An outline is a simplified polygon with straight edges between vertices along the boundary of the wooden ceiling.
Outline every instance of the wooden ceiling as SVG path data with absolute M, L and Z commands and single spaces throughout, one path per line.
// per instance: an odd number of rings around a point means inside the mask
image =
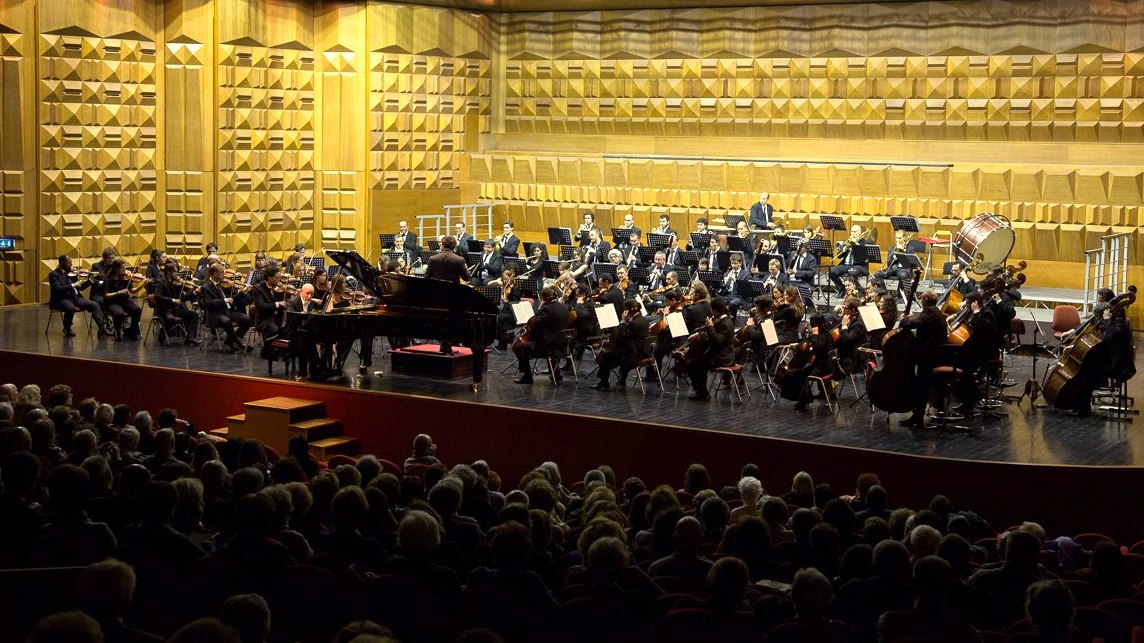
M 478 11 L 525 12 L 625 10 L 657 9 L 698 9 L 722 7 L 775 6 L 839 4 L 864 4 L 863 0 L 405 0 L 409 4 L 415 4 L 446 7 Z M 917 0 L 883 0 L 877 4 L 896 2 L 909 2 Z

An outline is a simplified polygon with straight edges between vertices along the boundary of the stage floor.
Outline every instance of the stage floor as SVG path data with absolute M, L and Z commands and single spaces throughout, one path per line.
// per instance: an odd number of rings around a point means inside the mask
M 579 386 L 567 375 L 559 387 L 539 376 L 532 386 L 513 384 L 514 366 L 501 375 L 500 371 L 515 362 L 510 353 L 492 352 L 489 371 L 479 393 L 470 392 L 468 379 L 442 380 L 390 373 L 384 338 L 376 340 L 374 370 L 384 371 L 384 376 L 357 376 L 357 356 L 350 356 L 344 377 L 328 382 L 333 385 L 568 414 L 603 417 L 893 452 L 958 459 L 1018 463 L 1103 466 L 1141 466 L 1144 462 L 1144 418 L 1123 424 L 1100 417 L 1074 418 L 1025 400 L 1000 407 L 1001 419 L 972 419 L 959 423 L 971 429 L 963 433 L 912 430 L 898 425 L 899 414 L 887 421 L 885 413 L 871 410 L 864 400 L 855 404 L 853 390 L 846 384 L 839 413 L 832 414 L 818 401 L 806 412 L 795 412 L 791 401 L 774 402 L 759 390 L 739 404 L 733 392 L 723 391 L 709 404 L 687 400 L 687 385 L 678 391 L 671 380 L 662 394 L 655 383 L 648 383 L 646 396 L 636 387 L 602 393 L 589 388 L 597 379 L 582 380 Z M 154 342 L 101 340 L 87 333 L 86 316 L 77 316 L 75 327 L 79 337 L 64 339 L 59 319 L 53 320 L 51 332 L 44 335 L 49 310 L 43 305 L 0 307 L 0 349 L 265 378 L 268 366 L 255 352 L 245 355 L 218 351 L 217 344 L 201 349 L 184 347 L 180 341 L 165 349 Z M 1007 391 L 1018 395 L 1033 371 L 1032 355 L 1014 355 L 1010 367 L 1010 376 L 1022 384 Z M 21 383 L 19 363 L 0 365 L 0 381 Z M 1130 381 L 1129 394 L 1144 400 L 1144 377 Z M 1038 380 L 1052 360 L 1042 351 L 1036 362 Z M 586 355 L 579 368 L 584 375 L 595 366 Z M 1139 353 L 1144 351 L 1144 342 L 1137 342 L 1137 364 L 1144 365 Z M 83 373 L 68 373 L 70 383 L 83 379 Z M 276 377 L 282 378 L 282 364 L 275 364 Z M 151 314 L 144 312 L 144 329 Z M 757 379 L 750 375 L 748 382 L 756 386 Z

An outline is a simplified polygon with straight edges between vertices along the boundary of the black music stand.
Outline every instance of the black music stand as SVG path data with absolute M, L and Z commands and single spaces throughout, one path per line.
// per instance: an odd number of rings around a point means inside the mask
M 545 278 L 556 278 L 559 274 L 559 269 L 560 261 L 546 260 L 544 263 L 544 267 L 542 270 Z
M 915 239 L 907 242 L 906 251 L 911 253 L 918 254 L 927 253 L 930 246 L 923 241 Z
M 342 272 L 342 269 L 340 265 L 332 264 L 326 268 L 327 277 L 331 279 L 336 275 Z
M 876 245 L 872 244 L 856 244 L 850 249 L 854 257 L 854 264 L 882 263 L 881 249 Z
M 907 216 L 891 216 L 890 220 L 892 228 L 895 232 L 900 230 L 914 233 L 918 233 L 920 230 L 918 222 L 915 217 Z
M 786 256 L 797 250 L 798 241 L 802 238 L 789 235 L 782 235 L 777 238 L 777 250 L 781 255 Z
M 522 299 L 523 298 L 529 298 L 534 300 L 539 298 L 539 293 L 542 283 L 541 279 L 527 280 L 518 278 L 515 283 L 519 286 Z
M 507 269 L 511 268 L 518 277 L 525 272 L 527 264 L 526 260 L 514 257 L 503 259 L 504 267 Z
M 830 242 L 824 239 L 813 238 L 808 240 L 808 251 L 821 258 L 824 257 L 830 257 L 833 255 Z
M 773 288 L 769 290 L 765 285 L 765 279 L 750 279 L 745 282 L 749 288 L 752 301 L 754 296 L 766 294 L 769 295 L 773 292 Z
M 591 270 L 594 274 L 597 281 L 601 276 L 606 275 L 610 277 L 614 282 L 616 275 L 616 269 L 619 264 L 599 262 L 600 263 L 593 263 Z
M 612 240 L 612 246 L 615 247 L 628 242 L 630 234 L 634 231 L 638 234 L 639 230 L 636 228 L 611 228 Z
M 683 266 L 691 268 L 697 266 L 702 254 L 700 251 L 688 250 L 690 251 L 680 251 L 679 256 Z
M 690 244 L 692 248 L 697 248 L 703 251 L 707 249 L 711 238 L 713 235 L 708 232 L 703 233 L 693 232 L 689 235 Z
M 832 243 L 828 240 L 817 238 L 812 238 L 807 241 L 809 252 L 819 257 L 820 261 L 818 271 L 815 276 L 813 287 L 818 289 L 820 294 L 825 294 L 826 304 L 829 307 L 830 299 L 830 292 L 826 290 L 821 282 L 823 274 L 829 271 L 831 266 L 830 261 L 822 262 L 820 258 L 825 257 L 829 258 L 833 256 L 832 247 Z M 802 292 L 805 301 L 812 301 L 812 284 L 805 284 L 808 290 L 804 291 L 801 286 L 802 282 L 799 282 L 800 292 Z
M 430 251 L 435 253 L 440 250 L 440 244 L 439 240 L 435 239 L 431 239 L 427 241 L 427 246 Z
M 309 266 L 314 269 L 320 268 L 324 269 L 326 265 L 325 257 L 318 257 L 316 256 L 314 257 L 303 258 L 303 264 Z
M 552 227 L 547 228 L 549 244 L 558 246 L 563 245 L 572 246 L 572 232 L 570 228 Z
M 727 244 L 728 250 L 733 251 L 742 252 L 746 250 L 744 246 L 744 239 L 738 236 L 727 236 Z
M 710 292 L 717 292 L 721 289 L 723 281 L 722 275 L 718 272 L 707 270 L 709 271 L 697 271 L 697 278 L 708 287 Z
M 647 232 L 648 246 L 657 249 L 662 249 L 669 246 L 673 235 Z
M 825 230 L 836 231 L 845 230 L 846 226 L 842 216 L 823 214 L 819 216 L 821 225 Z
M 484 243 L 482 240 L 474 239 L 466 239 L 466 252 L 472 252 L 483 253 L 483 249 Z
M 743 222 L 745 219 L 743 215 L 732 214 L 728 214 L 724 216 L 724 224 L 728 227 L 733 229 L 737 227 L 738 223 Z
M 482 252 L 466 252 L 465 257 L 467 266 L 471 267 L 475 265 L 479 264 L 482 258 L 483 254 Z
M 492 303 L 499 306 L 501 303 L 503 291 L 502 286 L 498 285 L 494 286 L 479 286 L 475 287 L 476 291 L 487 298 Z
M 638 250 L 639 260 L 642 264 L 649 265 L 654 262 L 654 256 L 658 249 L 648 246 L 640 246 Z
M 636 284 L 647 285 L 650 275 L 650 270 L 645 267 L 637 267 L 629 268 L 629 279 Z
M 248 283 L 252 285 L 260 283 L 264 280 L 265 270 L 260 269 L 258 270 L 252 270 L 250 274 Z M 331 266 L 331 270 L 332 269 L 338 266 Z M 188 278 L 191 276 L 189 275 L 183 278 Z
M 775 259 L 779 261 L 782 273 L 786 271 L 786 259 L 784 255 L 771 253 L 773 254 L 762 254 L 756 255 L 753 264 L 762 273 L 769 272 L 769 264 L 770 260 Z
M 559 258 L 564 261 L 570 261 L 572 257 L 575 247 L 571 245 L 559 245 Z
M 394 248 L 395 244 L 395 234 L 389 233 L 382 233 L 378 235 L 382 250 L 383 249 L 390 249 Z

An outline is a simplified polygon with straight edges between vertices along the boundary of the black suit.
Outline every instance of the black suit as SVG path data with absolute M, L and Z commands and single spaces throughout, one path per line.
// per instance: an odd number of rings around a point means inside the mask
M 550 351 L 559 348 L 560 334 L 568 326 L 569 306 L 558 300 L 553 300 L 542 304 L 529 323 L 529 341 L 521 339 L 514 344 L 513 349 L 518 359 L 518 367 L 520 372 L 526 374 L 530 372 L 529 362 L 534 356 L 538 357 L 543 356 Z
M 681 265 L 682 261 L 681 251 L 677 248 L 672 249 L 670 248 L 664 250 L 666 261 L 666 265 L 670 266 L 674 269 Z
M 600 299 L 600 303 L 611 303 L 615 308 L 617 317 L 622 317 L 625 295 L 620 289 L 617 284 L 613 283 L 610 288 L 601 295 Z
M 599 354 L 598 375 L 600 382 L 606 385 L 610 378 L 610 371 L 619 365 L 621 382 L 625 379 L 628 372 L 639 364 L 640 360 L 647 357 L 644 350 L 649 332 L 649 326 L 647 320 L 637 312 L 627 320 L 623 321 L 614 329 L 613 342 L 609 349 Z
M 502 235 L 500 239 L 502 256 L 517 256 L 520 243 L 520 239 L 514 233 L 507 236 Z
M 828 275 L 840 294 L 844 289 L 844 285 L 841 279 L 842 275 L 848 275 L 854 278 L 862 276 L 866 276 L 870 273 L 868 268 L 869 262 L 865 260 L 865 253 L 863 252 L 862 260 L 855 259 L 855 248 L 868 245 L 865 241 L 860 241 L 845 252 L 845 256 L 840 261 L 838 265 L 831 267 Z
M 498 253 L 492 252 L 486 255 L 482 253 L 481 258 L 472 280 L 473 285 L 478 286 L 482 286 L 498 280 L 504 269 L 504 261 L 503 256 Z
M 188 338 L 193 338 L 197 336 L 199 314 L 188 307 L 183 301 L 192 297 L 190 286 L 180 287 L 166 279 L 160 279 L 156 283 L 153 295 L 155 303 L 155 314 L 163 320 L 164 333 L 169 331 L 170 325 L 181 322 L 185 328 Z
M 633 246 L 629 243 L 624 243 L 617 246 L 622 255 L 622 261 L 620 262 L 631 267 L 637 267 L 645 265 L 639 257 L 639 246 Z
M 226 295 L 218 284 L 208 281 L 201 290 L 200 299 L 203 307 L 206 312 L 206 317 L 211 327 L 222 329 L 226 336 L 226 344 L 232 346 L 240 345 L 240 337 L 244 337 L 252 324 L 250 319 L 245 313 L 232 309 L 231 305 L 226 302 Z
M 728 365 L 734 362 L 733 339 L 735 330 L 733 321 L 728 315 L 723 315 L 704 331 L 706 335 L 706 341 L 701 347 L 694 349 L 700 353 L 693 356 L 693 351 L 689 351 L 688 360 L 688 372 L 695 395 L 704 399 L 708 396 L 707 379 L 708 372 L 714 367 Z
M 914 330 L 916 334 L 916 341 L 913 352 L 915 363 L 915 372 L 913 396 L 914 400 L 914 416 L 919 419 L 923 417 L 927 403 L 932 374 L 938 349 L 948 343 L 948 329 L 945 318 L 936 306 L 925 306 L 921 311 L 912 314 L 901 322 L 901 327 Z
M 250 292 L 255 308 L 255 316 L 256 326 L 265 340 L 278 335 L 281 322 L 281 315 L 276 294 L 272 292 L 266 282 L 262 281 L 253 287 Z
M 407 251 L 413 249 L 417 248 L 417 235 L 412 232 L 406 232 L 404 238 L 404 247 Z M 402 238 L 401 233 L 396 233 L 394 239 L 394 244 L 392 247 L 395 251 L 403 245 L 398 243 Z
M 425 275 L 428 278 L 438 279 L 458 283 L 462 281 L 469 281 L 469 276 L 465 259 L 450 251 L 438 253 L 430 257 Z
M 764 205 L 759 202 L 754 202 L 751 207 L 749 213 L 748 225 L 752 228 L 761 228 L 768 229 L 772 227 L 774 212 L 773 204 L 768 203 Z
M 468 250 L 468 240 L 475 238 L 470 234 L 466 232 L 456 236 L 457 244 L 455 250 L 457 254 L 463 257 Z
M 763 274 L 760 274 L 757 279 L 765 283 L 770 282 L 769 290 L 773 290 L 775 287 L 784 289 L 790 285 L 790 279 L 788 275 L 780 270 L 776 275 L 771 275 L 769 271 Z
M 607 241 L 601 241 L 594 247 L 590 244 L 584 247 L 585 259 L 590 262 L 607 262 L 607 255 L 611 248 Z
M 77 309 L 88 311 L 101 329 L 104 317 L 102 309 L 97 303 L 81 296 L 68 273 L 61 268 L 58 268 L 49 273 L 50 297 L 49 304 L 50 308 L 62 311 L 65 331 L 69 331 L 72 326 L 74 314 Z M 90 287 L 90 283 L 82 287 L 86 288 Z

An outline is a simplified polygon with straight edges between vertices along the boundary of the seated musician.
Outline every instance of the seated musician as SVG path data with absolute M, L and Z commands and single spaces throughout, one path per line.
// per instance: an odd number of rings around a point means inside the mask
M 914 363 L 914 376 L 909 394 L 914 402 L 913 415 L 899 423 L 916 428 L 925 428 L 925 411 L 928 402 L 933 369 L 936 365 L 937 351 L 948 342 L 948 328 L 944 317 L 936 305 L 938 296 L 932 289 L 924 292 L 919 298 L 922 309 L 901 321 L 901 329 L 914 329 L 916 337 L 911 356 Z
M 736 318 L 739 309 L 745 304 L 739 293 L 740 283 L 749 280 L 749 273 L 745 267 L 743 256 L 738 253 L 732 253 L 730 261 L 731 265 L 725 274 L 719 293 L 727 302 L 731 317 Z
M 197 263 L 193 275 L 197 281 L 202 281 L 206 277 L 210 262 L 211 255 L 217 255 L 218 251 L 218 245 L 214 242 L 208 242 L 205 247 L 205 254 Z
M 886 248 L 883 268 L 873 273 L 874 277 L 883 280 L 889 278 L 898 279 L 899 289 L 905 288 L 912 280 L 911 269 L 902 263 L 901 256 L 907 253 L 906 230 L 896 230 L 894 243 Z
M 777 295 L 774 299 L 775 309 L 773 316 L 778 338 L 780 344 L 788 344 L 799 341 L 799 328 L 805 313 L 805 308 L 799 289 L 793 286 L 789 286 L 781 291 L 781 300 Z
M 685 305 L 683 311 L 683 317 L 689 332 L 694 333 L 704 325 L 708 317 L 712 317 L 712 308 L 709 293 L 705 284 L 700 281 L 696 280 L 691 282 L 688 293 L 684 299 Z
M 623 255 L 621 251 L 617 248 L 613 248 L 608 251 L 606 259 L 606 263 L 619 264 L 623 264 Z
M 809 251 L 809 244 L 807 239 L 803 239 L 798 242 L 796 251 L 787 259 L 789 279 L 808 285 L 813 284 L 819 265 L 819 260 L 817 256 Z
M 693 391 L 689 399 L 706 402 L 709 398 L 707 383 L 708 373 L 713 368 L 732 364 L 734 359 L 733 342 L 735 330 L 733 321 L 730 316 L 726 301 L 720 297 L 716 297 L 709 306 L 710 313 L 696 332 L 705 338 L 696 349 L 688 349 L 686 360 L 688 374 Z
M 658 225 L 650 231 L 651 233 L 678 237 L 677 231 L 671 227 L 669 214 L 661 214 L 658 218 Z
M 516 257 L 520 243 L 520 239 L 514 234 L 514 222 L 510 220 L 504 222 L 502 227 L 503 231 L 498 240 L 500 245 L 502 255 L 508 257 Z
M 619 318 L 623 313 L 623 308 L 626 296 L 617 283 L 614 283 L 612 277 L 606 274 L 603 274 L 599 276 L 597 296 L 594 297 L 598 303 L 611 303 L 614 307 Z
M 200 263 L 193 276 L 196 281 L 203 282 L 208 278 L 210 267 L 217 264 L 221 264 L 221 257 L 218 255 L 213 253 L 208 255 L 200 261 Z M 208 245 L 208 249 L 212 246 Z
M 222 330 L 226 337 L 224 345 L 236 351 L 250 351 L 249 347 L 242 342 L 241 338 L 245 336 L 252 324 L 250 318 L 243 312 L 233 308 L 233 299 L 224 293 L 220 284 L 222 280 L 224 270 L 221 263 L 214 263 L 208 268 L 207 281 L 201 286 L 200 301 L 206 313 L 206 320 L 210 327 Z
M 573 248 L 571 260 L 566 262 L 568 270 L 577 285 L 588 286 L 588 272 L 591 265 L 584 248 Z
M 968 309 L 970 316 L 964 323 L 968 325 L 970 335 L 963 344 L 962 353 L 962 374 L 957 383 L 955 393 L 962 403 L 951 410 L 960 414 L 971 414 L 974 410 L 974 406 L 983 396 L 979 382 L 987 373 L 990 361 L 998 358 L 999 348 L 998 334 L 1000 330 L 994 312 L 984 304 L 982 294 L 976 291 L 966 296 L 962 306 Z
M 772 315 L 774 306 L 774 300 L 771 295 L 763 294 L 755 297 L 752 306 L 749 311 L 747 320 L 742 328 L 737 331 L 736 335 L 740 342 L 736 354 L 736 362 L 743 363 L 748 357 L 748 350 L 753 361 L 763 364 L 768 352 L 765 336 L 762 328 L 764 321 Z
M 679 242 L 677 236 L 672 236 L 667 247 L 663 250 L 665 257 L 665 264 L 676 270 L 685 270 L 685 261 L 679 246 Z
M 624 234 L 624 237 L 630 239 L 630 235 L 634 233 L 637 239 L 642 236 L 642 231 L 634 225 L 634 216 L 630 213 L 624 214 L 623 223 L 618 229 Z
M 719 252 L 726 250 L 726 237 L 721 238 L 717 235 L 712 235 L 708 241 L 708 246 L 702 256 L 707 262 L 707 269 L 718 272 L 720 267 Z
M 473 286 L 483 286 L 498 280 L 504 269 L 504 261 L 503 256 L 494 250 L 495 242 L 491 239 L 484 241 L 482 256 L 472 271 L 473 276 L 470 282 Z
M 320 309 L 329 293 L 329 277 L 325 268 L 316 268 L 313 277 L 313 283 L 312 304 Z
M 106 288 L 106 281 L 111 271 L 113 263 L 117 256 L 115 248 L 111 247 L 106 247 L 102 252 L 102 256 L 100 261 L 93 264 L 91 270 L 94 274 L 92 278 L 93 280 L 93 287 L 91 291 L 91 299 L 98 303 L 106 309 L 106 304 L 104 301 L 104 292 Z
M 755 234 L 750 231 L 748 225 L 745 221 L 741 221 L 736 224 L 736 235 L 741 239 L 742 251 L 745 265 L 751 265 L 754 260 Z
M 830 268 L 829 277 L 834 284 L 837 292 L 841 293 L 844 289 L 844 285 L 841 280 L 842 276 L 847 275 L 853 278 L 869 275 L 868 263 L 864 251 L 860 257 L 855 253 L 854 248 L 867 245 L 862 236 L 863 232 L 860 225 L 855 224 L 851 227 L 850 236 L 846 241 L 840 242 L 840 250 L 838 254 L 838 264 Z
M 454 252 L 456 245 L 456 239 L 449 234 L 442 241 L 443 252 L 439 252 L 430 257 L 424 277 L 449 281 L 453 283 L 469 282 L 469 274 L 465 260 Z
M 163 267 L 166 263 L 168 258 L 165 252 L 159 249 L 153 249 L 150 253 L 150 257 L 146 269 L 145 275 L 148 281 L 146 289 L 148 293 L 153 292 L 157 284 L 163 277 Z
M 1124 306 L 1111 307 L 1105 304 L 1096 327 L 1102 333 L 1102 340 L 1090 349 L 1092 355 L 1086 356 L 1077 375 L 1078 381 L 1076 405 L 1072 412 L 1079 416 L 1087 416 L 1091 414 L 1091 401 L 1093 390 L 1105 383 L 1108 378 L 1124 380 L 1132 378 L 1137 371 L 1134 363 L 1135 353 L 1131 331 Z
M 564 302 L 570 310 L 575 312 L 575 319 L 570 324 L 576 330 L 573 358 L 578 364 L 586 349 L 588 338 L 599 334 L 599 325 L 595 312 L 595 303 L 592 298 L 592 293 L 589 287 L 585 285 L 578 285 L 571 294 L 564 298 Z M 562 367 L 565 372 L 572 372 L 574 367 L 572 360 L 566 360 Z
M 964 264 L 959 261 L 954 261 L 950 267 L 950 287 L 959 292 L 964 296 L 974 291 L 977 287 L 977 282 L 965 268 Z
M 770 292 L 777 288 L 784 289 L 790 285 L 789 276 L 781 270 L 782 264 L 779 259 L 770 259 L 767 265 L 768 271 L 760 278 L 763 282 L 765 290 Z
M 195 295 L 195 289 L 179 277 L 177 265 L 169 261 L 164 267 L 162 279 L 158 280 L 153 294 L 155 315 L 162 320 L 159 342 L 164 346 L 169 346 L 168 337 L 171 326 L 181 322 L 186 332 L 185 345 L 196 345 L 200 343 L 197 338 L 198 332 L 199 314 L 188 307 L 186 302 L 191 300 Z
M 282 322 L 282 312 L 286 307 L 285 291 L 280 285 L 281 275 L 278 270 L 273 268 L 265 271 L 263 279 L 250 290 L 255 310 L 255 321 L 256 327 L 264 339 L 264 347 L 268 347 L 266 341 L 278 335 L 280 326 Z
M 253 270 L 256 271 L 265 270 L 268 266 L 269 260 L 265 251 L 260 250 L 255 253 L 253 261 Z
M 706 217 L 701 217 L 696 220 L 696 228 L 694 233 L 704 235 L 709 233 L 708 228 L 709 222 Z
M 585 211 L 582 216 L 583 222 L 576 231 L 574 241 L 580 247 L 584 247 L 590 244 L 590 235 L 593 230 L 597 233 L 598 239 L 601 231 L 595 222 L 595 216 L 593 211 Z
M 667 276 L 672 269 L 666 263 L 666 255 L 661 251 L 657 251 L 654 256 L 654 262 L 649 270 L 647 287 L 649 292 L 655 292 L 665 290 Z
M 568 325 L 569 307 L 559 300 L 557 291 L 549 286 L 541 290 L 541 304 L 533 318 L 529 320 L 527 333 L 513 343 L 513 351 L 518 361 L 519 376 L 514 381 L 521 384 L 532 384 L 531 360 L 535 357 L 545 357 L 560 348 L 561 333 Z M 553 374 L 557 380 L 562 379 L 559 372 Z
M 531 252 L 525 263 L 525 269 L 521 276 L 525 280 L 536 280 L 542 278 L 544 265 L 548 258 L 548 254 L 546 244 L 537 242 L 533 244 L 531 248 Z
M 499 281 L 502 290 L 502 294 L 497 317 L 497 350 L 507 350 L 511 334 L 516 325 L 516 319 L 512 305 L 521 301 L 520 289 L 514 282 L 516 274 L 512 268 L 506 268 L 501 275 Z
M 622 384 L 631 369 L 635 368 L 643 358 L 649 357 L 644 353 L 649 330 L 647 320 L 642 316 L 639 302 L 634 299 L 628 299 L 622 303 L 623 309 L 620 324 L 612 330 L 608 346 L 602 350 L 598 357 L 598 372 L 599 382 L 592 388 L 602 391 L 610 390 L 610 373 L 613 368 L 619 367 L 619 378 Z
M 639 291 L 639 285 L 629 278 L 629 271 L 627 267 L 623 265 L 619 265 L 616 270 L 616 283 L 622 291 L 625 299 L 637 296 Z
M 58 259 L 58 267 L 49 273 L 50 297 L 50 309 L 63 311 L 63 337 L 75 337 L 72 329 L 74 314 L 77 309 L 89 312 L 97 325 L 99 337 L 104 337 L 108 335 L 104 329 L 104 312 L 99 304 L 82 296 L 79 291 L 93 287 L 89 276 L 77 282 L 72 272 L 72 261 L 67 255 L 61 255 Z
M 103 303 L 107 313 L 111 315 L 114 321 L 114 333 L 117 339 L 121 337 L 130 340 L 137 340 L 141 338 L 140 326 L 139 322 L 142 314 L 142 308 L 135 302 L 130 293 L 131 279 L 126 270 L 126 261 L 121 258 L 115 258 L 112 262 L 104 284 Z
M 335 373 L 321 364 L 317 346 L 311 339 L 308 330 L 308 318 L 303 313 L 312 312 L 317 308 L 313 298 L 315 290 L 312 284 L 303 284 L 286 303 L 284 310 L 292 314 L 286 316 L 286 320 L 281 332 L 290 339 L 290 349 L 297 360 L 297 374 L 296 379 L 301 380 L 312 376 L 316 379 L 324 379 Z
M 795 411 L 804 411 L 812 398 L 812 392 L 806 384 L 808 377 L 812 375 L 822 377 L 833 373 L 834 365 L 828 356 L 834 345 L 830 334 L 825 326 L 826 322 L 824 315 L 816 313 L 809 318 L 809 334 L 784 370 L 781 377 L 780 394 L 784 399 L 797 400 Z M 832 398 L 834 390 L 827 390 L 823 393 Z
M 882 350 L 882 340 L 887 330 L 896 327 L 899 319 L 898 302 L 896 298 L 888 294 L 884 294 L 876 298 L 876 304 L 885 328 L 868 333 L 870 348 L 877 350 Z
M 682 295 L 677 289 L 671 289 L 662 294 L 663 304 L 658 313 L 648 315 L 645 319 L 651 327 L 655 327 L 654 333 L 657 337 L 655 350 L 653 355 L 658 366 L 662 369 L 663 359 L 669 355 L 685 341 L 686 337 L 674 338 L 665 321 L 667 315 L 676 312 L 682 312 L 684 304 Z M 645 381 L 657 381 L 649 368 L 645 373 Z
M 860 372 L 863 366 L 863 359 L 858 350 L 862 346 L 867 342 L 868 337 L 866 328 L 858 309 L 861 304 L 860 300 L 854 296 L 847 296 L 842 305 L 841 319 L 839 327 L 838 339 L 835 344 L 839 369 L 845 374 Z
M 619 245 L 617 249 L 621 252 L 622 258 L 620 262 L 630 267 L 641 267 L 645 264 L 641 261 L 638 250 L 642 247 L 638 229 L 632 231 L 629 235 L 627 242 Z

